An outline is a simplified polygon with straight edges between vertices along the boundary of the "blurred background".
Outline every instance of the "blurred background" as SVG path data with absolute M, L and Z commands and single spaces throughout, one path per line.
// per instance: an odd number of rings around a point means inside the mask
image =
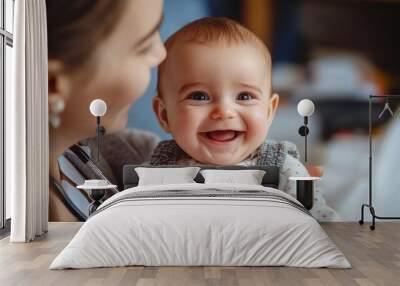
M 304 98 L 312 99 L 317 109 L 310 119 L 309 163 L 324 166 L 325 174 L 317 187 L 321 190 L 328 204 L 334 208 L 344 221 L 354 221 L 360 219 L 360 205 L 368 201 L 368 117 L 369 95 L 400 95 L 400 40 L 399 35 L 400 1 L 368 0 L 278 0 L 165 0 L 164 21 L 160 31 L 163 40 L 187 23 L 204 16 L 224 16 L 237 20 L 260 37 L 271 50 L 273 62 L 273 89 L 280 94 L 281 99 L 279 109 L 269 134 L 269 140 L 292 140 L 304 155 L 304 139 L 296 133 L 303 120 L 297 112 L 297 103 Z M 397 108 L 399 101 L 389 97 L 389 99 L 374 99 L 372 104 L 373 140 L 373 200 L 378 215 L 400 215 L 400 169 L 398 165 L 400 161 L 400 113 Z M 146 95 L 130 109 L 128 127 L 153 131 L 165 140 L 171 137 L 159 127 L 151 108 L 151 102 L 156 90 L 156 70 Z M 386 102 L 389 109 L 384 109 Z

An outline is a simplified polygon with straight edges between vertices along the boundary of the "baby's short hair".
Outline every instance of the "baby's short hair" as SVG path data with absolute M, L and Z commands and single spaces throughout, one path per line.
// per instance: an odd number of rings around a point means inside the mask
M 194 21 L 186 25 L 177 31 L 166 40 L 165 45 L 167 52 L 167 58 L 158 66 L 158 76 L 159 78 L 157 88 L 158 96 L 162 96 L 160 88 L 161 83 L 160 83 L 166 63 L 168 59 L 168 53 L 178 41 L 182 41 L 186 43 L 210 44 L 215 43 L 225 43 L 229 45 L 240 44 L 249 44 L 255 46 L 261 50 L 265 56 L 266 62 L 271 69 L 271 56 L 268 47 L 252 32 L 234 20 L 224 17 L 206 17 Z

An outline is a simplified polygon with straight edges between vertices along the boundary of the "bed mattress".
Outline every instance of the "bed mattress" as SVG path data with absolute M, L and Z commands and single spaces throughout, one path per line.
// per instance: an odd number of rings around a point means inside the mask
M 186 184 L 140 186 L 129 189 L 115 195 L 103 203 L 98 209 L 84 224 L 72 240 L 50 265 L 50 269 L 105 267 L 111 267 L 135 265 L 154 266 L 279 266 L 349 268 L 350 264 L 343 254 L 330 239 L 319 224 L 301 204 L 289 195 L 276 189 L 255 185 L 223 184 L 205 184 L 192 183 Z

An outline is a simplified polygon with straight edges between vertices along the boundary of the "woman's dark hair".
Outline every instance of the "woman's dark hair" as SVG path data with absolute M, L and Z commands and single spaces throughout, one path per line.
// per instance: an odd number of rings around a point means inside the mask
M 73 0 L 46 0 L 48 40 L 48 55 L 49 59 L 54 59 L 61 60 L 67 69 L 73 70 L 78 67 L 82 67 L 90 62 L 91 56 L 97 45 L 111 33 L 121 18 L 123 9 L 126 4 L 126 0 Z

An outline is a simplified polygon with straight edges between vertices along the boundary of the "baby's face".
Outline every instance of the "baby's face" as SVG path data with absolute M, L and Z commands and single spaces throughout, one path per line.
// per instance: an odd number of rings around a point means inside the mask
M 210 45 L 191 43 L 186 43 L 173 48 L 169 54 L 164 71 L 161 86 L 162 99 L 155 98 L 154 108 L 163 127 L 166 131 L 170 132 L 177 143 L 183 150 L 197 161 L 204 164 L 211 164 L 224 165 L 236 164 L 245 159 L 260 146 L 265 139 L 278 103 L 278 95 L 270 96 L 270 64 L 261 51 L 249 45 L 227 45 L 220 44 Z

